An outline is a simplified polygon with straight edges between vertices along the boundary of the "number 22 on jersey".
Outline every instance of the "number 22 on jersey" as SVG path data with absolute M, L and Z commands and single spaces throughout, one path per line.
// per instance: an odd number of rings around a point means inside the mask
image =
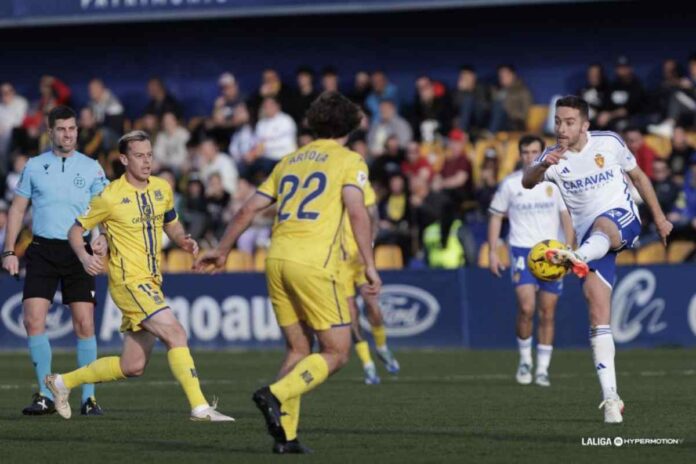
M 316 220 L 320 213 L 311 210 L 311 203 L 315 200 L 325 191 L 327 184 L 327 180 L 326 175 L 322 172 L 316 171 L 307 176 L 304 180 L 295 175 L 290 174 L 285 176 L 280 180 L 279 187 L 279 194 L 282 198 L 278 211 L 278 221 L 282 222 L 292 218 L 293 214 L 298 220 Z M 295 211 L 287 205 L 296 195 L 299 203 Z

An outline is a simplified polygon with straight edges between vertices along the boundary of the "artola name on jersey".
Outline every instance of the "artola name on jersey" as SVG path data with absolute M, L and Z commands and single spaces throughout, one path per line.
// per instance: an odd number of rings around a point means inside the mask
M 604 171 L 581 178 L 570 180 L 563 180 L 562 185 L 563 189 L 572 193 L 577 193 L 596 189 L 612 181 L 615 177 L 614 169 L 610 169 L 605 171 Z

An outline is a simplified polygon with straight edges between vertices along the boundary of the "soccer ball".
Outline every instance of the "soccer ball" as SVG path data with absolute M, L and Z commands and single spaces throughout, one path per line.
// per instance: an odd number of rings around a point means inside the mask
M 564 244 L 556 240 L 545 240 L 536 244 L 530 251 L 527 258 L 527 265 L 531 273 L 538 279 L 546 281 L 556 281 L 562 279 L 568 271 L 568 267 L 560 265 L 553 264 L 546 259 L 546 251 L 551 248 L 563 249 L 568 248 Z

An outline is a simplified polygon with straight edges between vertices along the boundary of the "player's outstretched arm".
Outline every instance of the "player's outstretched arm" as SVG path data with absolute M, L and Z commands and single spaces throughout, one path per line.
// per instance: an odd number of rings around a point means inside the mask
M 673 226 L 671 222 L 666 217 L 660 206 L 654 189 L 650 180 L 644 172 L 638 166 L 627 173 L 637 190 L 643 200 L 647 205 L 651 212 L 658 232 L 665 246 L 667 245 L 667 236 L 671 233 Z
M 68 240 L 71 247 L 82 264 L 87 273 L 93 276 L 97 275 L 103 271 L 103 261 L 101 257 L 96 255 L 92 255 L 88 253 L 85 247 L 85 243 L 83 237 L 85 230 L 79 223 L 75 223 L 70 229 L 68 233 Z
M 9 209 L 8 216 L 5 242 L 3 251 L 8 254 L 2 258 L 2 266 L 7 272 L 14 276 L 18 275 L 19 269 L 19 263 L 18 259 L 14 254 L 14 250 L 17 238 L 21 229 L 23 219 L 30 201 L 29 199 L 18 194 L 16 194 Z
M 522 183 L 523 187 L 529 189 L 533 188 L 534 186 L 543 181 L 546 170 L 553 165 L 558 164 L 561 159 L 566 159 L 565 152 L 567 148 L 560 146 L 543 155 L 541 161 L 534 164 L 526 169 L 523 176 Z
M 491 213 L 489 218 L 487 239 L 489 246 L 489 263 L 491 272 L 498 277 L 501 277 L 501 271 L 505 271 L 505 267 L 499 260 L 497 251 L 498 245 L 498 239 L 499 239 L 502 226 L 503 216 L 498 214 Z
M 228 254 L 239 237 L 250 225 L 257 213 L 269 207 L 274 201 L 266 195 L 254 193 L 237 212 L 225 232 L 216 249 L 211 250 L 204 253 L 197 258 L 194 264 L 194 269 L 200 272 L 204 271 L 211 265 L 215 266 L 210 272 L 224 268 Z
M 378 294 L 381 286 L 381 280 L 376 270 L 372 247 L 372 239 L 370 219 L 367 209 L 364 204 L 363 192 L 357 188 L 350 186 L 345 186 L 342 193 L 343 202 L 347 210 L 353 232 L 357 245 L 366 268 L 366 276 L 369 282 L 365 290 L 371 294 Z
M 190 253 L 195 256 L 197 256 L 199 249 L 197 242 L 191 238 L 191 235 L 186 233 L 182 224 L 177 220 L 164 224 L 163 229 L 172 242 L 173 242 L 180 248 Z

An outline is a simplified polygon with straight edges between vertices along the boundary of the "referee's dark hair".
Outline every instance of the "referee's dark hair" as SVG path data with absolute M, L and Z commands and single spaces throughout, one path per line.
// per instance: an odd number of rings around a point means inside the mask
M 541 137 L 534 135 L 523 135 L 519 140 L 518 145 L 518 149 L 521 154 L 523 147 L 526 147 L 535 142 L 538 142 L 540 145 L 542 153 L 545 148 L 545 141 Z
M 77 121 L 77 116 L 74 110 L 67 106 L 62 105 L 54 107 L 49 113 L 48 116 L 48 125 L 50 129 L 54 128 L 57 120 L 64 120 L 68 119 L 73 118 Z
M 330 138 L 340 138 L 348 135 L 352 132 L 359 126 L 361 119 L 361 112 L 360 108 L 340 93 L 330 91 L 323 93 L 313 101 L 306 114 L 308 125 L 317 138 L 323 139 Z
M 124 155 L 128 155 L 129 144 L 132 142 L 151 141 L 150 136 L 146 132 L 139 130 L 135 130 L 125 134 L 119 139 L 118 144 L 119 153 Z

